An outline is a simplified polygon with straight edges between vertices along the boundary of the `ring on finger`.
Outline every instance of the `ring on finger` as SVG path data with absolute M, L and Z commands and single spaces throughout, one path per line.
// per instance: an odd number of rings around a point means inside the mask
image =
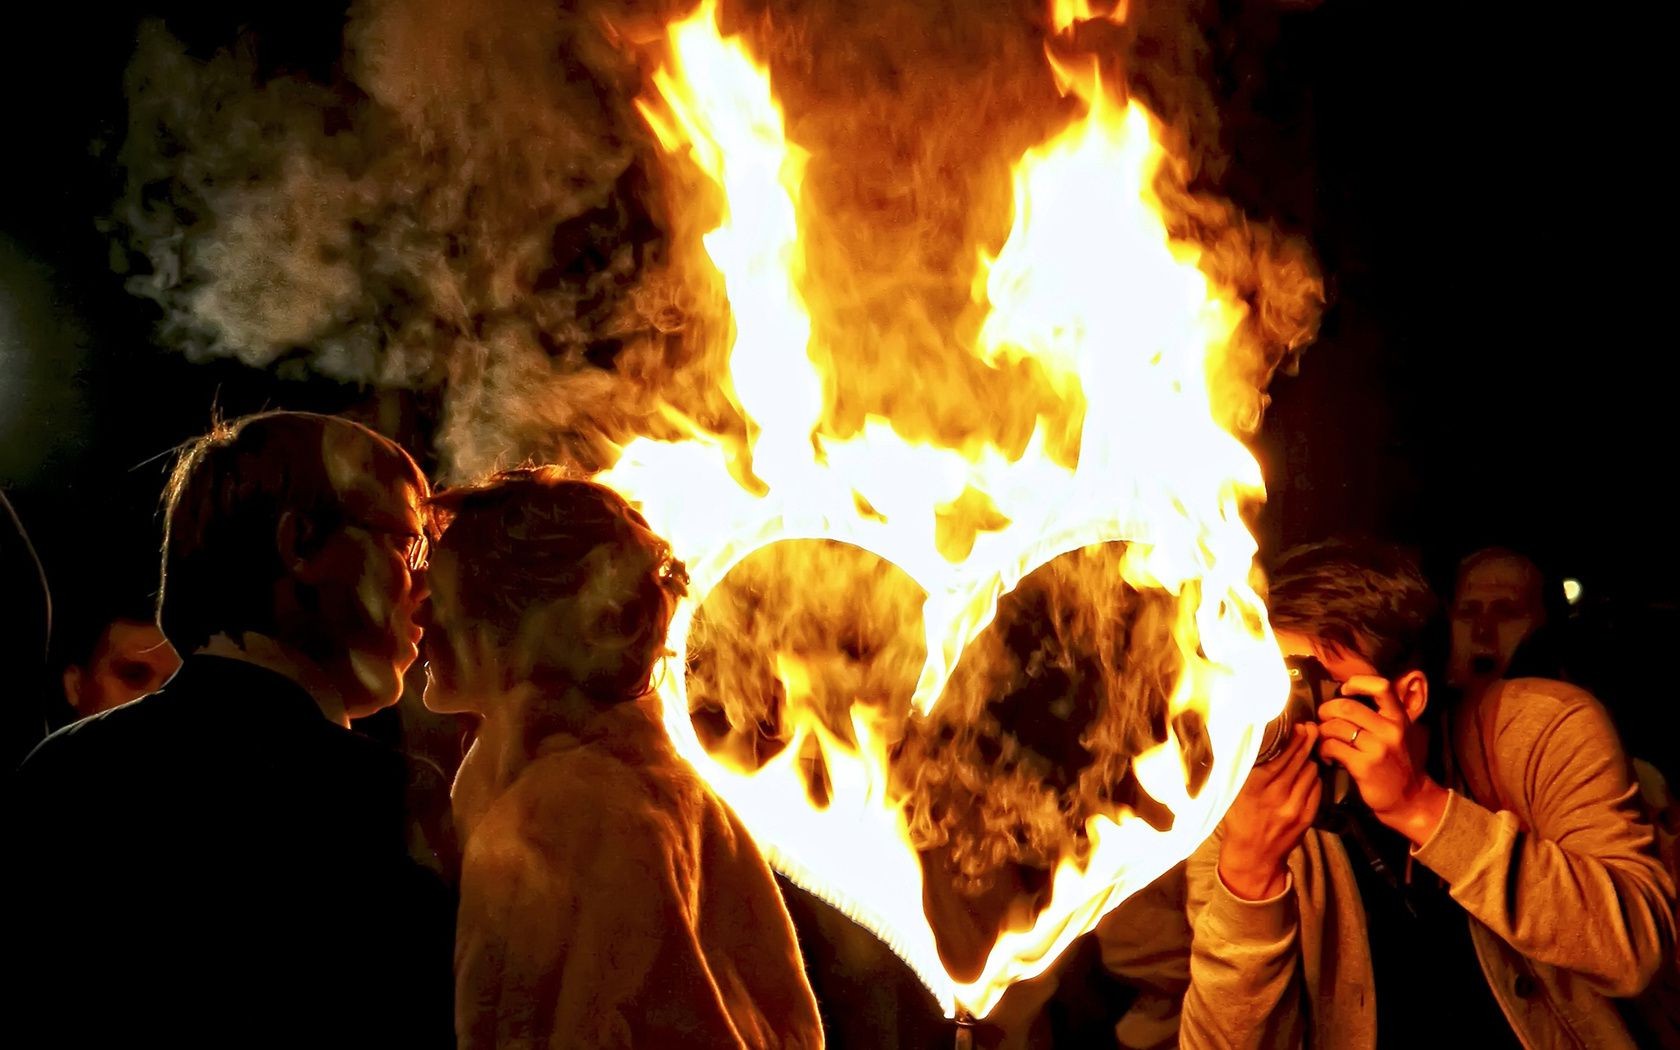
M 1351 745 L 1355 745 L 1362 727 L 1355 727 L 1353 732 L 1350 736 L 1348 743 Z

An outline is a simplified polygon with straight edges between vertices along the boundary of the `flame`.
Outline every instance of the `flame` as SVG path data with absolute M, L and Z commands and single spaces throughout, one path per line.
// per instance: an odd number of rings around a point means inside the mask
M 1013 228 L 996 257 L 979 258 L 975 295 L 987 312 L 973 351 L 989 363 L 1031 366 L 1060 398 L 1059 414 L 1044 417 L 1023 450 L 985 440 L 986 406 L 972 406 L 978 439 L 958 448 L 905 438 L 878 416 L 850 435 L 825 428 L 824 375 L 810 353 L 813 339 L 799 230 L 804 155 L 787 140 L 768 76 L 738 39 L 720 36 L 711 0 L 668 30 L 669 57 L 639 107 L 667 152 L 687 154 L 722 197 L 722 220 L 701 242 L 723 281 L 733 321 L 729 391 L 749 435 L 747 444 L 696 429 L 686 441 L 633 440 L 601 479 L 631 498 L 689 566 L 692 588 L 669 633 L 674 659 L 659 681 L 666 726 L 677 748 L 744 820 L 776 868 L 875 932 L 917 972 L 945 1009 L 984 1016 L 1011 984 L 1042 972 L 1071 941 L 1190 852 L 1214 829 L 1255 757 L 1259 726 L 1281 707 L 1288 683 L 1261 602 L 1249 583 L 1256 546 L 1241 517 L 1242 505 L 1264 494 L 1259 466 L 1243 444 L 1219 425 L 1211 376 L 1244 313 L 1199 270 L 1196 250 L 1169 239 L 1152 185 L 1165 158 L 1156 119 L 1139 104 L 1115 101 L 1094 73 L 1078 79 L 1084 114 L 1016 165 Z M 995 617 L 1000 599 L 1037 567 L 1084 546 L 1125 541 L 1119 572 L 1132 587 L 1171 596 L 1177 610 L 1171 633 L 1183 666 L 1169 691 L 1167 737 L 1131 759 L 1136 781 L 1173 816 L 1163 833 L 1123 805 L 1086 821 L 1087 850 L 1057 863 L 1047 906 L 1000 932 L 976 978 L 950 975 L 923 907 L 924 870 L 889 773 L 895 724 L 881 709 L 859 703 L 841 730 L 817 717 L 810 669 L 792 652 L 770 654 L 792 723 L 790 743 L 757 769 L 708 752 L 695 730 L 683 668 L 697 611 L 737 564 L 774 543 L 837 539 L 899 566 L 922 588 L 925 658 L 904 718 L 927 717 L 953 701 L 944 692 L 964 651 Z M 1196 791 L 1179 732 L 1183 713 L 1199 715 L 1214 766 Z M 816 754 L 830 783 L 822 804 L 812 801 L 800 766 Z M 1052 21 L 1093 18 L 1086 0 L 1058 0 Z M 972 542 L 951 542 L 951 526 Z
M 727 202 L 744 204 L 730 209 L 724 222 L 702 238 L 706 250 L 722 276 L 730 303 L 751 306 L 735 313 L 736 334 L 730 366 L 733 401 L 746 419 L 756 421 L 765 457 L 754 461 L 755 472 L 766 481 L 783 480 L 785 470 L 796 470 L 799 445 L 819 423 L 823 405 L 821 378 L 805 354 L 812 327 L 798 288 L 801 267 L 796 214 L 806 156 L 785 140 L 780 110 L 771 95 L 769 82 L 736 40 L 722 40 L 713 29 L 715 0 L 707 0 L 693 17 L 670 28 L 674 68 L 660 68 L 653 80 L 676 122 L 673 128 L 652 105 L 638 100 L 638 107 L 667 150 L 686 142 L 698 167 L 723 190 Z
M 1094 21 L 1106 21 L 1118 24 L 1125 23 L 1129 0 L 1117 0 L 1106 13 L 1100 13 L 1090 0 L 1051 0 L 1051 25 L 1058 34 L 1064 33 L 1081 22 Z

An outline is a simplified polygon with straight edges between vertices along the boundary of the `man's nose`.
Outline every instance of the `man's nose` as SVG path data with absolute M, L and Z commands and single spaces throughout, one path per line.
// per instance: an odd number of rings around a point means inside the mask
M 1473 624 L 1472 637 L 1477 644 L 1492 646 L 1498 642 L 1498 619 L 1490 615 L 1483 615 L 1476 618 Z

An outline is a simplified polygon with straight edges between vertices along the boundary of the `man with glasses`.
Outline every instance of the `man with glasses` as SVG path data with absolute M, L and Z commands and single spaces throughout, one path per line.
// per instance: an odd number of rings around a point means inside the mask
M 1604 709 L 1591 696 L 1565 683 L 1529 678 L 1448 706 L 1431 690 L 1441 632 L 1437 602 L 1408 554 L 1384 545 L 1333 542 L 1295 549 L 1274 567 L 1268 604 L 1280 647 L 1319 694 L 1316 711 L 1275 758 L 1257 765 L 1219 828 L 1188 862 L 1192 984 L 1181 1016 L 1181 1046 L 1386 1048 L 1431 1046 L 1628 1048 L 1641 1045 L 1617 999 L 1639 994 L 1674 948 L 1674 889 L 1654 850 L 1652 827 L 1636 804 L 1631 769 Z M 1352 803 L 1325 808 L 1327 771 L 1343 771 L 1353 786 Z
M 428 482 L 404 450 L 362 426 L 333 417 L 277 411 L 224 424 L 184 449 L 168 486 L 158 624 L 185 660 L 180 672 L 157 693 L 68 727 L 41 743 L 15 776 L 13 849 L 23 913 L 11 915 L 11 973 L 25 975 L 11 1013 L 27 1035 L 19 1045 L 318 1046 L 449 1045 L 453 897 L 407 850 L 404 793 L 410 771 L 401 755 L 350 729 L 351 720 L 395 704 L 421 638 L 414 614 L 426 596 Z

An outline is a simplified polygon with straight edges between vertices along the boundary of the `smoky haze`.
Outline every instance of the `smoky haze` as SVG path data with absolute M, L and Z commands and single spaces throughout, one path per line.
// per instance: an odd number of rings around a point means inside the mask
M 129 109 L 117 157 L 124 183 L 106 226 L 128 291 L 160 308 L 159 341 L 198 361 L 224 357 L 287 374 L 435 392 L 442 406 L 435 440 L 443 474 L 457 479 L 531 457 L 596 468 L 630 435 L 665 433 L 668 406 L 721 432 L 740 426 L 719 390 L 728 311 L 715 276 L 683 263 L 672 239 L 692 237 L 670 205 L 704 189 L 681 161 L 661 156 L 632 104 L 660 56 L 658 30 L 685 5 L 361 0 L 349 8 L 339 60 L 327 71 L 272 70 L 261 61 L 261 40 L 238 36 L 211 53 L 189 47 L 161 20 L 143 23 L 123 81 Z M 1045 65 L 1046 14 L 1037 3 L 797 3 L 724 5 L 722 23 L 769 66 L 792 140 L 811 153 L 802 216 L 815 355 L 828 367 L 829 426 L 852 429 L 868 414 L 888 414 L 907 435 L 963 440 L 966 405 L 1018 378 L 980 363 L 963 345 L 976 323 L 971 288 L 979 252 L 996 250 L 1010 226 L 1010 165 L 1075 115 Z M 1133 2 L 1125 26 L 1090 23 L 1077 43 L 1164 119 L 1173 162 L 1159 180 L 1172 234 L 1203 249 L 1203 269 L 1249 308 L 1234 344 L 1229 426 L 1249 432 L 1258 425 L 1267 380 L 1315 333 L 1323 289 L 1304 244 L 1245 216 L 1217 194 L 1228 167 L 1209 59 L 1213 11 L 1198 5 Z M 1036 404 L 1031 394 L 997 436 L 1006 445 L 1026 440 Z

